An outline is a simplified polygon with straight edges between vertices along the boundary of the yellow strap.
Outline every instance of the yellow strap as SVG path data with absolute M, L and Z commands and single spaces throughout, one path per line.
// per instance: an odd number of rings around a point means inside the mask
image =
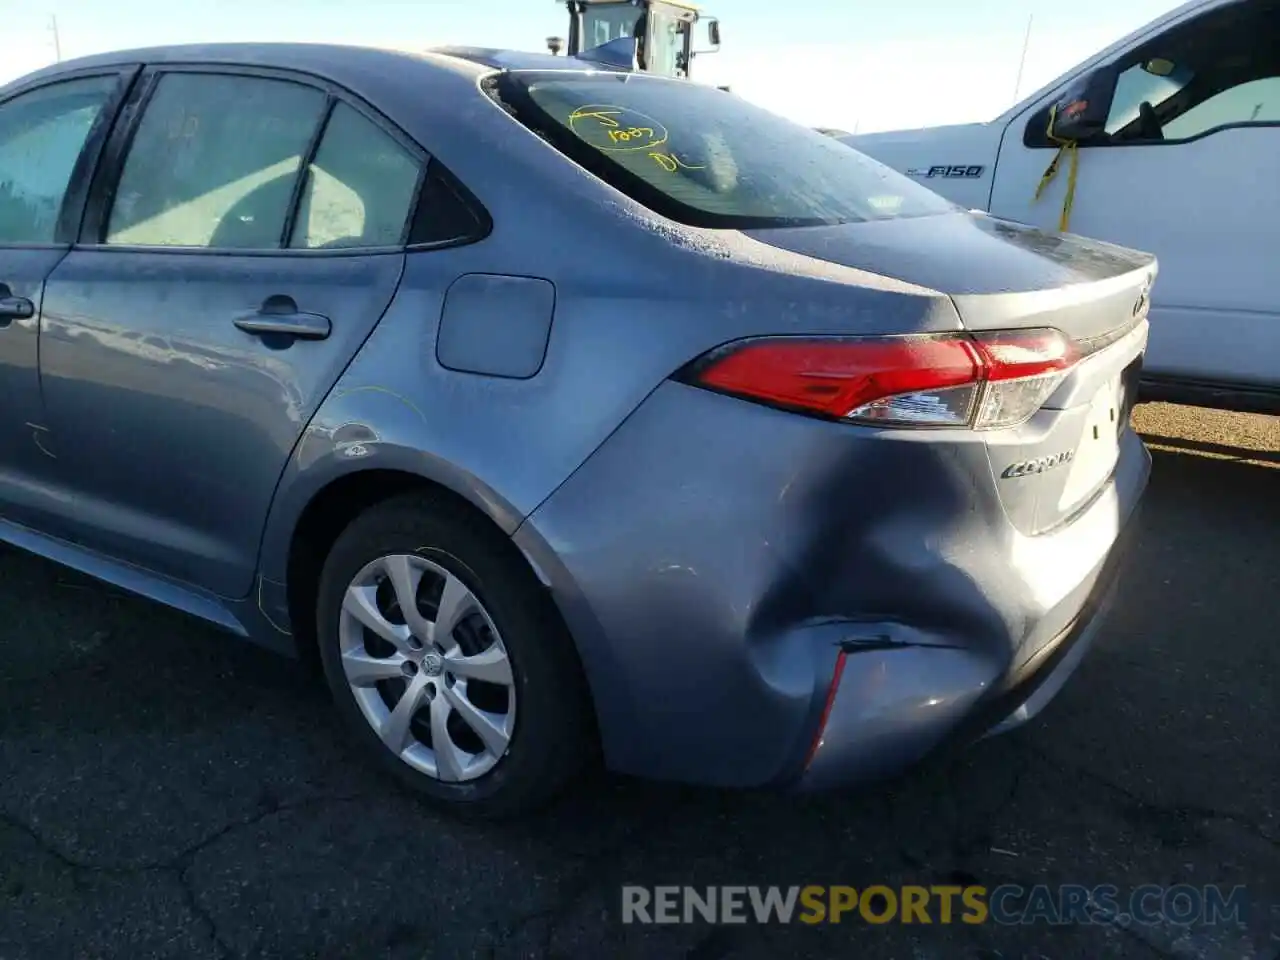
M 1046 133 L 1047 137 L 1053 142 L 1059 144 L 1059 149 L 1042 176 L 1035 192 L 1034 200 L 1038 201 L 1047 187 L 1055 178 L 1059 169 L 1061 160 L 1065 154 L 1069 159 L 1069 167 L 1067 187 L 1059 222 L 1059 231 L 1064 232 L 1068 230 L 1078 175 L 1079 154 L 1077 142 L 1061 140 L 1053 135 L 1053 126 L 1057 110 L 1056 105 L 1050 111 Z

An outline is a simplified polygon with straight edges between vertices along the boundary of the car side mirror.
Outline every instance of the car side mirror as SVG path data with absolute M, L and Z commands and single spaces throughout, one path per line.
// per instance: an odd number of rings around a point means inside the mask
M 1047 135 L 1051 140 L 1085 142 L 1091 140 L 1104 132 L 1115 92 L 1117 75 L 1113 68 L 1103 68 L 1094 71 L 1070 87 L 1048 110 L 1045 118 Z

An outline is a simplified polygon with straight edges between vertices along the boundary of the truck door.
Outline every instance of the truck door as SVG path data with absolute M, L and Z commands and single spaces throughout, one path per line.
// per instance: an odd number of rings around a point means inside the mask
M 1152 330 L 1146 369 L 1152 379 L 1280 389 L 1280 299 L 1273 284 L 1280 217 L 1280 0 L 1236 0 L 1217 4 L 1142 38 L 1112 61 L 1119 75 L 1104 137 L 1079 145 L 1077 182 L 1068 228 L 1072 232 L 1154 252 L 1162 264 L 1152 299 Z M 991 213 L 1058 230 L 1069 178 L 1069 157 L 1063 156 L 1057 176 L 1037 202 L 1036 189 L 1058 147 L 1046 137 L 1048 110 L 1058 91 L 1015 117 L 1004 134 L 990 206 Z
M 690 45 L 690 20 L 678 11 L 655 3 L 649 8 L 648 23 L 648 35 L 645 42 L 646 56 L 644 67 L 647 72 L 664 76 L 685 76 L 688 70 L 687 51 Z

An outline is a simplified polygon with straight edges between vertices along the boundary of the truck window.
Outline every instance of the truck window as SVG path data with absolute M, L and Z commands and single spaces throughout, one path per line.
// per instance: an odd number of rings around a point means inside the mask
M 922 216 L 953 211 L 955 206 L 935 193 L 836 140 L 753 105 L 725 91 L 692 82 L 631 74 L 524 72 L 500 76 L 495 94 L 524 123 L 566 155 L 629 197 L 668 219 L 698 227 L 734 229 L 824 225 Z
M 642 12 L 629 3 L 589 4 L 583 14 L 583 49 L 591 49 L 617 39 L 636 36 L 636 29 L 638 22 L 642 22 Z
M 1154 76 L 1137 63 L 1120 73 L 1107 129 L 1113 144 L 1141 140 L 1184 140 L 1227 125 L 1277 122 L 1280 118 L 1280 61 L 1275 54 L 1280 47 L 1280 0 L 1246 0 L 1212 10 L 1176 27 L 1140 48 L 1142 63 L 1153 57 L 1167 60 L 1174 68 L 1167 76 Z M 1138 112 L 1144 102 L 1152 108 L 1145 123 Z
M 1224 125 L 1246 123 L 1280 123 L 1280 75 L 1251 81 L 1228 89 L 1201 102 L 1164 125 L 1163 132 L 1165 139 L 1186 139 Z
M 1191 78 L 1190 72 L 1182 68 L 1169 76 L 1161 76 L 1148 72 L 1143 64 L 1134 64 L 1122 72 L 1118 77 L 1114 96 L 1105 129 L 1108 134 L 1114 134 L 1139 118 L 1140 105 L 1145 101 L 1155 107 L 1161 105 L 1185 87 Z

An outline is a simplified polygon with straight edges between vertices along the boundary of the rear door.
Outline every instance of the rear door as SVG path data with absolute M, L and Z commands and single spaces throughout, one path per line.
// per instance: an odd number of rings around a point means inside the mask
M 1105 140 L 1080 146 L 1078 181 L 1068 228 L 1073 232 L 1156 253 L 1162 267 L 1153 292 L 1151 340 L 1143 376 L 1280 388 L 1280 301 L 1273 282 L 1277 228 L 1280 217 L 1280 1 L 1236 0 L 1187 17 L 1119 54 L 1114 63 L 1120 71 Z M 1044 137 L 1047 103 L 1038 103 L 1010 124 L 1002 144 L 990 209 L 996 214 L 1056 230 L 1066 195 L 1067 163 L 1039 202 L 1034 199 L 1037 186 L 1057 148 Z
M 384 312 L 400 281 L 409 214 L 426 164 L 416 147 L 373 112 L 309 80 L 265 70 L 168 67 L 145 74 L 96 180 L 81 241 L 48 278 L 41 336 L 41 368 L 47 418 L 70 507 L 62 519 L 67 536 L 95 550 L 228 597 L 245 596 L 251 588 L 261 532 L 281 469 L 312 414 Z
M 37 363 L 40 307 L 45 279 L 68 251 L 81 213 L 89 176 L 114 111 L 134 68 L 61 78 L 16 90 L 0 103 L 0 519 L 40 525 L 49 506 L 47 481 L 55 463 L 43 445 L 45 427 Z

